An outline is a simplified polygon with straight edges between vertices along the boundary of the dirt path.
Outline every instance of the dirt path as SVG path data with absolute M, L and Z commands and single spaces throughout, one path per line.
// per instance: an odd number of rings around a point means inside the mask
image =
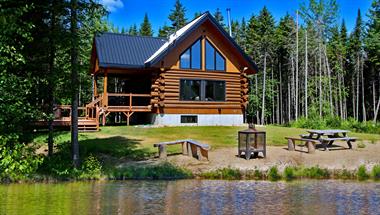
M 366 143 L 364 148 L 357 148 L 355 143 L 352 150 L 347 148 L 346 144 L 341 143 L 336 144 L 342 147 L 332 149 L 329 151 L 316 150 L 315 154 L 310 154 L 306 153 L 307 148 L 303 148 L 304 152 L 300 151 L 288 151 L 285 146 L 278 147 L 270 146 L 267 149 L 267 156 L 265 159 L 261 157 L 249 160 L 246 160 L 237 156 L 237 151 L 236 147 L 232 148 L 225 148 L 213 150 L 209 152 L 209 161 L 199 161 L 193 158 L 182 155 L 169 156 L 167 160 L 175 164 L 186 168 L 196 173 L 205 172 L 226 167 L 236 168 L 244 170 L 255 169 L 265 170 L 272 166 L 276 165 L 281 169 L 289 165 L 317 166 L 330 169 L 346 169 L 350 170 L 357 169 L 358 165 L 365 164 L 369 169 L 375 164 L 380 164 L 380 142 L 375 144 L 370 143 Z M 302 149 L 300 146 L 295 149 Z

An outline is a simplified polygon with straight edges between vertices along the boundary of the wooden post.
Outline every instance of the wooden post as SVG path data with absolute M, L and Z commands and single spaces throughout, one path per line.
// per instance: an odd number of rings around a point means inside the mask
M 103 83 L 104 87 L 103 94 L 103 106 L 108 106 L 108 101 L 107 88 L 108 76 L 108 72 L 107 68 L 104 72 L 104 78 Z
M 306 144 L 308 148 L 308 153 L 312 153 L 310 154 L 315 153 L 315 146 L 313 142 L 309 141 L 307 142 L 306 143 Z
M 98 92 L 97 87 L 98 87 L 97 84 L 97 77 L 98 76 L 94 75 L 93 80 L 93 86 L 94 88 L 93 89 L 94 97 L 97 97 L 98 96 Z
M 294 147 L 295 143 L 294 145 L 294 140 L 290 139 L 288 139 L 288 151 L 294 151 L 295 149 L 295 145 Z
M 129 96 L 129 111 L 132 111 L 132 93 L 130 93 Z
M 160 145 L 159 146 L 159 158 L 166 158 L 167 157 L 166 146 L 167 145 L 162 144 Z

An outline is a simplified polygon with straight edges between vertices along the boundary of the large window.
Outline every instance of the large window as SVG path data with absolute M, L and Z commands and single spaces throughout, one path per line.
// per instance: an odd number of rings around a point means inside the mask
M 201 69 L 201 41 L 199 38 L 193 45 L 182 53 L 180 57 L 180 68 L 183 69 Z
M 182 79 L 180 82 L 180 100 L 189 101 L 225 101 L 225 95 L 226 91 L 225 86 L 225 81 L 198 80 Z
M 205 63 L 206 61 L 206 70 L 210 70 L 225 71 L 225 59 L 215 48 L 206 38 L 205 56 L 206 58 Z

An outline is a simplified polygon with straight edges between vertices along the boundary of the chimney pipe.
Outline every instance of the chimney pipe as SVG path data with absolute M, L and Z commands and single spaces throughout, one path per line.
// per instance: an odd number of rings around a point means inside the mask
M 229 34 L 232 38 L 232 34 L 231 21 L 230 13 L 231 9 L 229 8 L 225 9 L 227 10 L 227 13 L 228 25 Z

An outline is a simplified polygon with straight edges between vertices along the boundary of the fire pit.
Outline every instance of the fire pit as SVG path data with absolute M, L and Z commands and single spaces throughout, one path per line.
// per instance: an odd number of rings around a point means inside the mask
M 249 128 L 238 132 L 238 154 L 240 158 L 243 151 L 245 155 L 245 159 L 249 160 L 253 152 L 254 157 L 258 156 L 259 152 L 262 152 L 264 158 L 265 156 L 266 158 L 266 132 L 264 131 L 257 131 L 254 126 L 253 124 L 249 124 Z

